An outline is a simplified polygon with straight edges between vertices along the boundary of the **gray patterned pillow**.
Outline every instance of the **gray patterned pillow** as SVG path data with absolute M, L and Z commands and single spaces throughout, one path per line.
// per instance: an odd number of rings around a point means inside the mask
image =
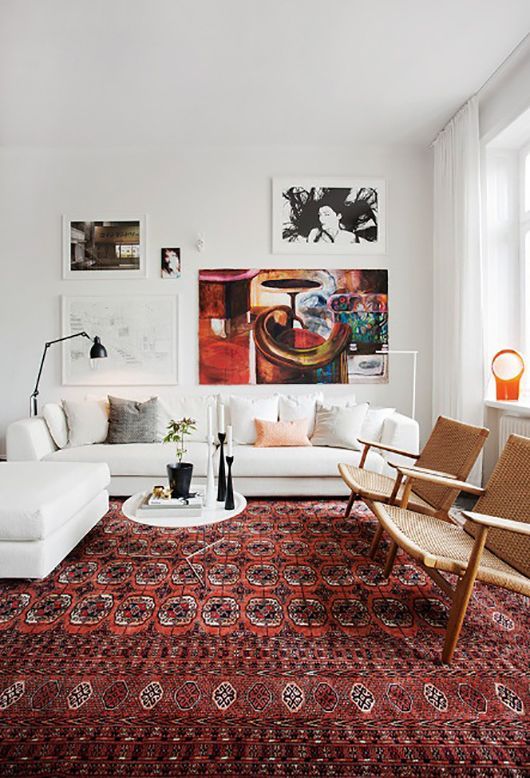
M 110 411 L 109 420 L 109 429 L 106 443 L 110 444 L 133 443 L 149 443 L 160 442 L 157 430 L 158 424 L 158 398 L 154 397 L 147 401 L 141 402 L 109 396 Z

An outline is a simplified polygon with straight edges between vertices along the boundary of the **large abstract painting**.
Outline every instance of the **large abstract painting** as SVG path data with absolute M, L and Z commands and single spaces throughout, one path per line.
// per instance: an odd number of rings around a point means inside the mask
M 385 181 L 381 179 L 312 178 L 285 179 L 275 179 L 273 183 L 273 250 L 278 253 L 319 254 L 385 254 Z
M 388 275 L 386 270 L 300 270 L 217 269 L 199 271 L 199 368 L 201 384 L 250 384 L 383 383 L 388 381 Z

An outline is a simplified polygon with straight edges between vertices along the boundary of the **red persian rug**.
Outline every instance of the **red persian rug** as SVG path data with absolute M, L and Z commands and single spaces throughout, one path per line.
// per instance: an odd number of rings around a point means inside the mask
M 107 516 L 48 578 L 42 582 L 0 581 L 0 775 L 168 776 L 172 775 L 341 776 L 528 775 L 529 761 L 530 656 L 528 599 L 478 584 L 452 666 L 446 668 L 439 660 L 448 600 L 408 558 L 400 554 L 391 580 L 382 577 L 381 556 L 375 564 L 366 555 L 376 522 L 361 503 L 347 521 L 340 501 L 252 501 L 245 513 L 225 526 L 224 540 L 199 562 L 208 582 L 204 590 L 181 558 L 202 543 L 202 532 L 154 529 L 126 521 L 116 500 Z M 220 529 L 208 528 L 207 541 L 217 538 Z

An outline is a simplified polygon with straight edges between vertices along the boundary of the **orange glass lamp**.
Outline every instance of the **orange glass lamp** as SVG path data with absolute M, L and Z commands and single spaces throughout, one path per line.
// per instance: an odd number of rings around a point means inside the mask
M 503 349 L 494 356 L 491 366 L 492 372 L 495 378 L 496 386 L 496 400 L 518 400 L 520 391 L 520 381 L 525 369 L 525 365 L 522 355 L 518 352 L 512 349 Z

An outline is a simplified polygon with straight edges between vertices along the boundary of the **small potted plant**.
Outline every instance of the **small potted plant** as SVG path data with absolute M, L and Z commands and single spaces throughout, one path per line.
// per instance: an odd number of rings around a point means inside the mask
M 185 445 L 185 437 L 197 428 L 195 420 L 186 417 L 176 421 L 172 419 L 169 423 L 167 428 L 168 432 L 164 438 L 164 442 L 172 443 L 176 443 L 176 454 L 177 462 L 172 464 L 167 464 L 167 471 L 172 498 L 188 498 L 194 464 L 182 461 L 183 457 L 186 452 Z

